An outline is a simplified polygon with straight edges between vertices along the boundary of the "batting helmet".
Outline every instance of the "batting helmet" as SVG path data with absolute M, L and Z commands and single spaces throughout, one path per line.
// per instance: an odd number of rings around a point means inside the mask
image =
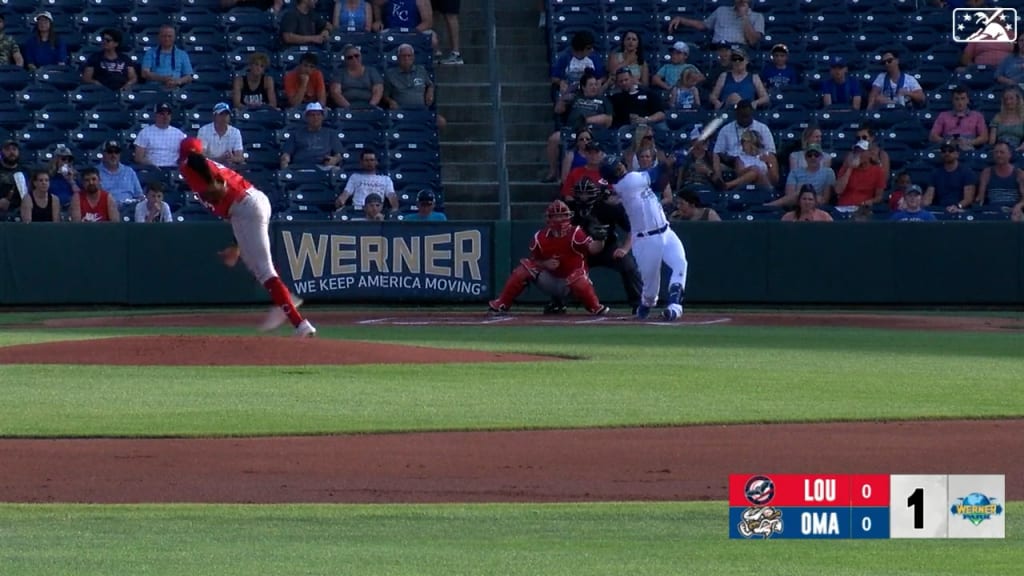
M 573 188 L 573 194 L 576 201 L 582 204 L 590 204 L 594 202 L 600 192 L 599 187 L 590 178 L 583 178 L 576 183 Z
M 610 155 L 605 157 L 600 166 L 599 171 L 601 178 L 610 184 L 616 184 L 621 178 L 619 171 L 619 165 L 622 164 L 622 160 L 618 156 Z
M 201 139 L 194 137 L 186 137 L 179 143 L 179 162 L 183 162 L 191 152 L 202 154 L 203 150 L 203 145 Z
M 567 204 L 561 200 L 555 200 L 548 205 L 546 212 L 546 218 L 548 227 L 554 229 L 563 230 L 569 227 L 572 214 Z

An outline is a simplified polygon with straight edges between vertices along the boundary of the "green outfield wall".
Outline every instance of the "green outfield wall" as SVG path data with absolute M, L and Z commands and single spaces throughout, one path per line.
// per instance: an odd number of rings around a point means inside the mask
M 1019 305 L 1024 302 L 1024 226 L 1007 223 L 831 223 L 728 222 L 676 224 L 690 263 L 687 300 L 694 303 L 927 305 L 931 304 Z M 181 223 L 165 225 L 25 224 L 0 224 L 0 301 L 5 305 L 156 305 L 235 304 L 266 302 L 265 291 L 241 268 L 225 269 L 215 252 L 231 240 L 230 228 L 222 223 Z M 283 278 L 291 284 L 295 263 L 285 260 L 297 251 L 304 233 L 309 254 L 320 254 L 320 274 L 336 273 L 330 292 L 307 292 L 304 297 L 313 301 L 438 301 L 439 286 L 463 291 L 450 301 L 484 301 L 500 289 L 509 271 L 526 252 L 537 223 L 480 222 L 419 225 L 348 223 L 334 228 L 292 222 L 272 226 L 275 259 Z M 624 295 L 617 276 L 599 268 L 592 274 L 603 301 L 620 302 Z M 371 289 L 346 293 L 337 282 L 354 276 Z M 313 267 L 304 267 L 306 289 L 328 279 L 311 276 Z M 544 297 L 530 290 L 523 300 L 537 302 Z M 418 293 L 418 284 L 431 287 Z

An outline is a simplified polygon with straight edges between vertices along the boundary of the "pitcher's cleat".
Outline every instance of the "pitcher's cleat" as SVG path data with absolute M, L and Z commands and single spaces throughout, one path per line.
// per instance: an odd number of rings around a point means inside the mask
M 315 327 L 307 320 L 303 320 L 295 329 L 294 336 L 297 338 L 309 338 L 314 336 L 317 331 Z
M 269 311 L 267 316 L 259 328 L 260 331 L 267 332 L 277 329 L 287 320 L 287 316 L 281 308 L 277 306 L 273 306 Z M 303 304 L 303 300 L 297 297 L 293 297 L 292 300 L 294 308 L 297 309 Z

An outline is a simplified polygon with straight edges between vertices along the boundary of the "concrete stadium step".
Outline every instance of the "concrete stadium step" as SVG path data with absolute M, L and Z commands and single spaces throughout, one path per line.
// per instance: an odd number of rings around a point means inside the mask
M 485 83 L 490 81 L 490 74 L 486 64 L 468 63 L 460 66 L 447 66 L 441 65 L 435 66 L 435 81 L 441 86 L 451 83 Z M 506 66 L 502 64 L 501 76 L 503 81 L 526 82 L 533 82 L 542 81 L 548 77 L 550 67 L 541 65 Z
M 500 205 L 496 202 L 469 202 L 445 207 L 446 216 L 451 220 L 495 221 L 499 219 L 500 213 Z
M 443 131 L 438 134 L 442 142 L 482 141 L 493 142 L 495 135 L 495 128 L 493 124 L 489 123 L 467 122 L 449 122 Z M 441 110 L 442 114 L 445 112 Z
M 512 45 L 505 42 L 497 46 L 499 62 L 502 67 L 524 63 L 531 64 L 540 64 L 546 62 L 548 53 L 546 45 L 542 40 L 538 43 L 538 39 L 533 38 L 519 45 Z M 490 50 L 487 45 L 471 46 L 465 45 L 461 51 L 465 63 L 487 64 Z
M 527 122 L 505 125 L 505 132 L 506 141 L 523 141 L 543 144 L 546 140 L 553 130 L 553 122 L 549 120 L 544 122 Z
M 461 204 L 468 203 L 487 203 L 489 202 L 498 203 L 498 185 L 496 181 L 490 180 L 482 180 L 480 181 L 466 181 L 446 182 L 444 186 L 445 200 L 446 204 L 450 202 Z
M 492 96 L 493 88 L 489 82 L 453 82 L 440 85 L 438 93 L 439 105 L 468 102 L 489 102 Z M 537 82 L 511 84 L 502 86 L 502 97 L 507 101 L 535 101 L 538 97 L 547 99 L 550 93 L 549 84 L 543 81 Z
M 512 7 L 519 8 L 516 3 L 506 0 L 497 2 L 495 17 L 499 30 L 504 26 L 528 28 L 542 30 L 537 27 L 538 21 L 538 13 L 534 2 L 527 2 L 527 9 L 508 9 Z M 464 1 L 459 17 L 460 25 L 460 33 L 463 28 L 484 27 L 485 17 L 481 10 L 468 7 Z M 434 28 L 445 30 L 445 23 L 435 18 Z
M 442 163 L 441 170 L 442 182 L 475 181 L 484 181 L 497 180 L 497 164 L 493 163 L 484 163 L 468 161 L 447 161 Z
M 511 141 L 506 141 L 506 157 L 509 162 L 522 163 L 541 163 L 546 164 L 545 150 L 546 134 L 545 137 L 537 140 Z
M 546 203 L 558 197 L 559 193 L 559 185 L 551 183 L 543 183 L 533 179 L 525 180 L 520 180 L 514 179 L 511 173 L 509 186 L 510 192 L 510 201 L 515 204 L 526 202 L 542 202 Z
M 441 141 L 441 156 L 442 162 L 472 162 L 492 165 L 496 164 L 496 151 L 494 141 L 487 141 L 480 140 L 476 141 Z
M 531 122 L 542 122 L 550 119 L 550 111 L 548 105 L 533 103 L 512 103 L 504 102 L 503 107 L 503 114 L 506 125 Z M 445 109 L 445 118 L 451 122 L 479 122 L 483 123 L 491 121 L 493 112 L 491 104 L 489 103 L 469 104 Z
M 551 199 L 543 202 L 523 202 L 513 203 L 510 208 L 512 220 L 517 221 L 534 222 L 538 223 L 538 227 L 542 225 L 546 207 L 550 203 Z
M 510 181 L 524 182 L 534 180 L 538 181 L 547 173 L 547 166 L 546 162 L 516 162 L 509 160 L 506 164 Z

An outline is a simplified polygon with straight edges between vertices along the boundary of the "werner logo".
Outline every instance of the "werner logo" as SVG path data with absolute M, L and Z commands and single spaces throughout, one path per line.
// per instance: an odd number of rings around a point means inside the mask
M 1017 40 L 1019 24 L 1017 10 L 1010 8 L 958 8 L 953 11 L 952 35 L 955 42 L 1013 42 Z

